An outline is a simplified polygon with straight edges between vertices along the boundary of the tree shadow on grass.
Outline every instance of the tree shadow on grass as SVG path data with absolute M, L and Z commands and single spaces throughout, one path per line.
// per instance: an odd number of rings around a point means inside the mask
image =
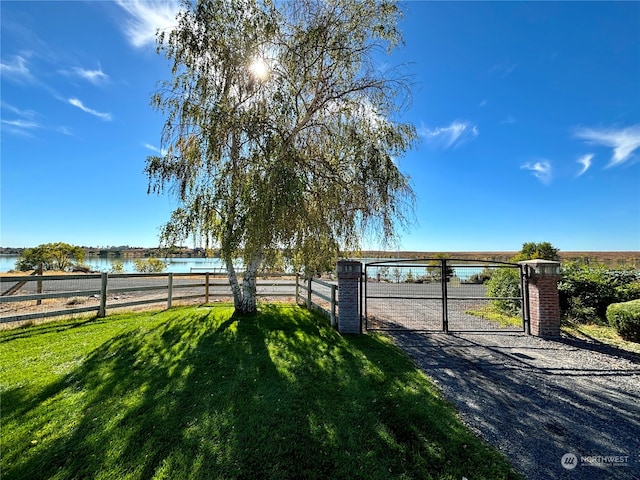
M 68 330 L 80 328 L 86 326 L 90 326 L 106 322 L 105 318 L 91 317 L 86 318 L 57 321 L 53 321 L 49 323 L 45 323 L 38 325 L 29 325 L 29 324 L 0 332 L 0 343 L 3 343 L 22 338 L 32 338 L 37 335 L 52 333 L 57 333 Z
M 203 308 L 189 317 L 168 311 L 166 321 L 149 329 L 129 331 L 100 346 L 79 368 L 30 398 L 12 399 L 8 407 L 11 420 L 31 422 L 31 429 L 21 437 L 22 448 L 11 448 L 10 458 L 5 458 L 4 478 L 189 478 L 193 479 L 382 478 L 462 478 L 515 478 L 502 458 L 494 450 L 466 448 L 475 438 L 458 422 L 455 414 L 396 347 L 380 336 L 341 337 L 318 317 L 298 308 L 265 305 L 258 316 L 247 318 L 230 317 L 229 310 Z M 41 439 L 35 446 L 30 443 L 34 435 Z

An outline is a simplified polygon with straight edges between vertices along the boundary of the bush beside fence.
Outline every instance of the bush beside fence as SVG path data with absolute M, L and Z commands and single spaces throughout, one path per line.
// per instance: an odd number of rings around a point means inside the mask
M 640 299 L 627 302 L 610 304 L 607 309 L 606 314 L 610 325 L 615 328 L 623 339 L 630 341 L 640 342 Z
M 575 262 L 562 265 L 562 277 L 558 286 L 562 313 L 567 317 L 580 322 L 599 322 L 605 319 L 607 307 L 614 303 L 624 302 L 640 298 L 640 271 L 634 268 L 626 268 L 610 269 L 602 265 L 591 265 Z

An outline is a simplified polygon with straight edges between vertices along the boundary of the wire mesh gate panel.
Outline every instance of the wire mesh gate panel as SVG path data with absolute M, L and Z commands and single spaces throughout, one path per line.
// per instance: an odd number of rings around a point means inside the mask
M 363 315 L 366 328 L 370 330 L 409 330 L 456 332 L 508 331 L 521 332 L 526 330 L 528 319 L 525 279 L 521 265 L 497 262 L 444 259 L 422 259 L 418 260 L 399 260 L 369 263 L 365 264 L 365 271 Z M 499 281 L 500 288 L 488 289 L 487 280 L 493 277 Z

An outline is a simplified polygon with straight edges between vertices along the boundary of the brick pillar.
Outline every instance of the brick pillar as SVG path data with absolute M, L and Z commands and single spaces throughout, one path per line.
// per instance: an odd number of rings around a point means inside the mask
M 519 262 L 525 266 L 528 273 L 528 293 L 530 326 L 531 334 L 540 337 L 560 337 L 560 309 L 557 285 L 560 278 L 560 262 L 537 259 Z
M 358 334 L 362 333 L 359 303 L 359 287 L 362 271 L 362 264 L 356 261 L 340 260 L 337 265 L 338 281 L 338 328 L 339 332 L 344 333 Z

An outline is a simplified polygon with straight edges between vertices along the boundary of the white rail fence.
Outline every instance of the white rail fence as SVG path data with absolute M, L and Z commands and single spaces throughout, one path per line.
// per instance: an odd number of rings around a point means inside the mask
M 312 278 L 304 280 L 302 284 L 298 281 L 298 291 L 295 298 L 300 298 L 299 290 L 303 290 L 306 292 L 305 299 L 305 304 L 308 310 L 316 310 L 324 314 L 330 320 L 331 326 L 336 326 L 338 319 L 338 287 L 337 283 Z
M 95 312 L 97 317 L 103 317 L 110 311 L 155 305 L 170 308 L 177 305 L 231 301 L 232 295 L 228 281 L 225 276 L 209 272 L 194 272 L 190 273 L 174 273 L 96 274 L 0 276 L 0 324 L 21 323 L 53 317 L 68 317 Z M 297 274 L 270 274 L 258 276 L 257 293 L 260 298 L 269 301 L 284 301 L 297 302 L 301 300 L 308 308 L 321 310 L 335 326 L 337 319 L 337 285 L 318 279 L 305 279 Z

